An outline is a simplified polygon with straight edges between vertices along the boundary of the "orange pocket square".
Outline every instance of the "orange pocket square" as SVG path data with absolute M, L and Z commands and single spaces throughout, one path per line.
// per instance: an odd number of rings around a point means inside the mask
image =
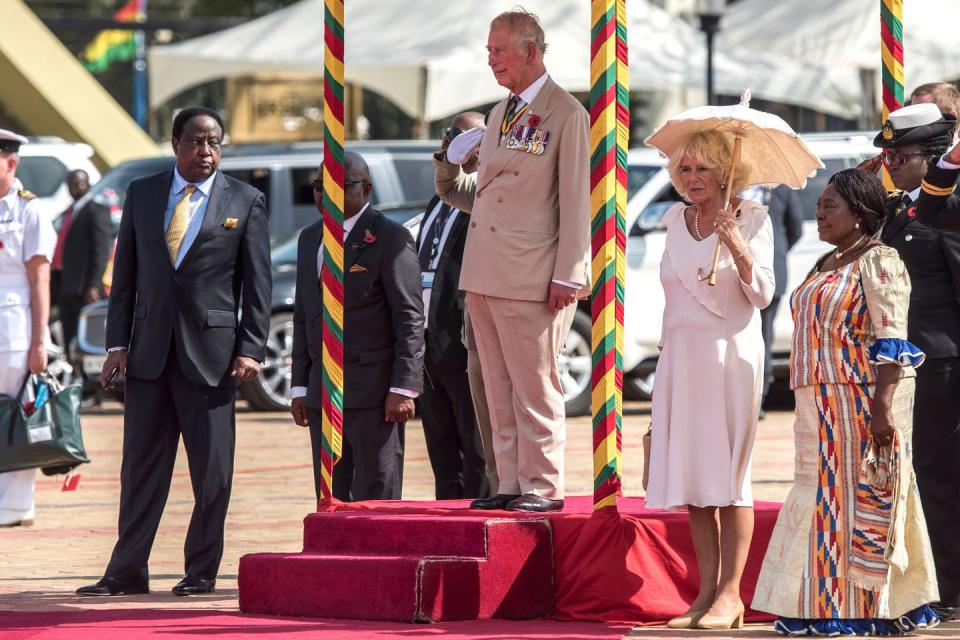
M 228 229 L 232 229 L 236 227 L 238 223 L 238 218 L 227 218 L 223 224 L 224 228 Z
M 349 272 L 353 273 L 354 272 L 368 272 L 368 269 L 364 266 L 359 264 L 355 264 L 350 267 Z

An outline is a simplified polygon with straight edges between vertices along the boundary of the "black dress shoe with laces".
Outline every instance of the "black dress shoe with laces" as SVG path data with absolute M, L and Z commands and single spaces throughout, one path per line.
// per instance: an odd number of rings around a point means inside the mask
M 110 578 L 103 578 L 94 584 L 81 587 L 76 590 L 76 595 L 87 596 L 107 596 L 130 595 L 149 594 L 150 592 L 148 584 L 140 582 L 125 582 Z
M 511 511 L 538 512 L 550 512 L 563 510 L 564 500 L 554 500 L 534 494 L 524 494 L 509 503 L 504 509 Z
M 470 509 L 491 510 L 502 510 L 512 501 L 520 496 L 517 494 L 498 494 L 491 497 L 474 500 L 470 505 Z
M 194 576 L 187 576 L 172 588 L 172 593 L 179 596 L 200 595 L 214 592 L 216 583 L 216 579 L 205 579 Z

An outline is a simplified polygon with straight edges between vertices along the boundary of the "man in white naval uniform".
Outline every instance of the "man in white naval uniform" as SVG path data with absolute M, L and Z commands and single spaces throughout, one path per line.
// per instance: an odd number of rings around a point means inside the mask
M 0 129 L 0 393 L 13 397 L 17 394 L 28 372 L 39 373 L 47 367 L 46 340 L 50 305 L 49 293 L 50 263 L 56 242 L 56 233 L 51 223 L 33 204 L 34 195 L 25 190 L 15 174 L 19 160 L 19 147 L 28 139 L 9 131 Z M 0 526 L 6 527 L 32 524 L 34 514 L 33 495 L 36 473 L 35 468 L 0 474 Z

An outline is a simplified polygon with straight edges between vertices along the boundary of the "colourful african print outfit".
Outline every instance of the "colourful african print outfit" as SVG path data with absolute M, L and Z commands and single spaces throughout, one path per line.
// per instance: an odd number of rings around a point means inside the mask
M 894 249 L 878 245 L 849 265 L 835 271 L 812 273 L 792 295 L 791 306 L 796 327 L 791 352 L 791 385 L 796 394 L 795 441 L 796 452 L 794 485 L 781 511 L 765 557 L 751 607 L 782 616 L 776 627 L 780 632 L 801 635 L 809 633 L 899 634 L 902 630 L 937 621 L 924 606 L 938 598 L 932 557 L 911 463 L 911 446 L 914 367 L 922 364 L 924 354 L 906 340 L 910 282 L 904 265 Z M 871 448 L 868 429 L 878 362 L 900 364 L 903 373 L 894 397 L 895 444 L 884 457 Z

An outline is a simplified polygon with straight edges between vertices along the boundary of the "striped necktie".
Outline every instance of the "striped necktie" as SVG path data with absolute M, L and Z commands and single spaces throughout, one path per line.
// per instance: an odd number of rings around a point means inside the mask
M 177 260 L 183 239 L 187 229 L 189 220 L 190 198 L 197 188 L 194 184 L 189 184 L 184 187 L 182 197 L 176 205 L 168 227 L 166 233 L 166 241 L 172 264 L 176 265 Z
M 517 94 L 513 94 L 508 103 L 501 126 L 501 140 L 509 134 L 510 130 L 526 105 Z

